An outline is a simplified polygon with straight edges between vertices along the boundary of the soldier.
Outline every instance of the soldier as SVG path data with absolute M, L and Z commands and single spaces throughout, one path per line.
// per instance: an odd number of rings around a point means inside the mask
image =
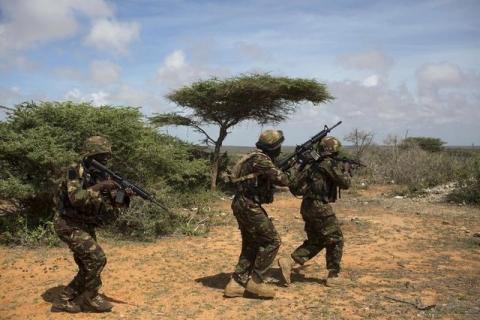
M 289 285 L 291 281 L 291 270 L 297 264 L 302 265 L 319 253 L 322 249 L 326 248 L 326 265 L 328 270 L 327 285 L 332 286 L 343 282 L 338 276 L 340 271 L 340 265 L 343 247 L 343 236 L 333 209 L 329 203 L 337 201 L 337 188 L 346 189 L 350 188 L 350 167 L 348 163 L 344 164 L 331 159 L 338 154 L 342 145 L 335 137 L 325 137 L 317 146 L 317 152 L 326 158 L 319 163 L 312 162 L 296 172 L 289 187 L 293 194 L 303 196 L 301 207 L 301 214 L 305 224 L 307 239 L 291 254 L 291 258 L 280 258 L 278 262 L 281 269 L 285 284 Z
M 225 297 L 236 297 L 243 296 L 245 290 L 262 298 L 271 298 L 275 297 L 275 291 L 265 284 L 262 277 L 272 264 L 279 249 L 281 240 L 271 220 L 261 204 L 273 202 L 274 185 L 285 186 L 289 183 L 286 175 L 274 165 L 273 161 L 280 154 L 281 144 L 284 140 L 282 131 L 272 130 L 266 130 L 261 134 L 257 143 L 257 149 L 243 157 L 233 168 L 232 181 L 236 186 L 236 192 L 232 204 L 232 209 L 238 223 L 242 239 L 242 247 L 240 256 L 234 272 L 224 291 Z
M 73 253 L 74 259 L 79 269 L 77 274 L 74 278 L 64 289 L 60 296 L 60 302 L 54 305 L 53 310 L 75 313 L 83 311 L 104 312 L 110 311 L 114 307 L 99 294 L 99 290 L 102 284 L 100 275 L 107 262 L 104 252 L 96 240 L 95 227 L 111 222 L 117 217 L 121 209 L 128 207 L 131 190 L 127 190 L 123 203 L 116 203 L 115 198 L 119 186 L 104 174 L 91 167 L 90 163 L 93 159 L 105 165 L 111 157 L 111 145 L 106 139 L 100 136 L 94 136 L 87 139 L 85 143 L 85 152 L 83 160 L 77 164 L 70 167 L 67 172 L 66 178 L 62 183 L 56 200 L 57 206 L 54 222 L 55 230 L 61 240 L 65 242 Z

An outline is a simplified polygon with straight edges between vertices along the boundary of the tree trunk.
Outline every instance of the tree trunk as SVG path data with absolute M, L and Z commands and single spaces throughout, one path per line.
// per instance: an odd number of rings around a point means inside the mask
M 220 150 L 224 140 L 226 138 L 227 134 L 227 128 L 225 127 L 220 127 L 220 130 L 218 138 L 215 143 L 215 146 L 212 158 L 211 167 L 211 191 L 215 191 L 216 189 L 216 185 L 218 177 L 219 164 L 220 156 Z

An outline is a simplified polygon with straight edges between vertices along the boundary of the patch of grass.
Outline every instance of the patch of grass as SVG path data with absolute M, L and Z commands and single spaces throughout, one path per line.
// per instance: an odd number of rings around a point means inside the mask
M 25 216 L 20 215 L 14 219 L 3 219 L 1 222 L 1 227 L 4 231 L 0 235 L 0 244 L 12 244 L 30 247 L 35 247 L 45 245 L 50 247 L 58 245 L 61 242 L 55 232 L 52 221 L 41 221 L 32 226 L 28 222 Z

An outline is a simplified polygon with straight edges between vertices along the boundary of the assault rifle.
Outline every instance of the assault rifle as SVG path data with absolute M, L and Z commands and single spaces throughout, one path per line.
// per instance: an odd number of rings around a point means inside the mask
M 341 162 L 348 163 L 355 168 L 360 167 L 366 167 L 366 165 L 360 161 L 358 160 L 352 159 L 345 157 L 332 157 L 333 160 Z
M 136 185 L 117 174 L 99 162 L 93 159 L 90 163 L 96 169 L 106 174 L 111 177 L 111 179 L 117 183 L 123 191 L 126 189 L 131 189 L 134 193 L 142 198 L 151 202 L 158 206 L 167 212 L 170 212 L 168 208 L 163 204 L 156 200 L 154 196 Z M 123 197 L 125 196 L 125 192 L 118 192 L 116 202 L 123 203 Z
M 340 121 L 330 128 L 325 124 L 324 129 L 311 138 L 301 145 L 297 146 L 295 149 L 295 151 L 284 159 L 278 161 L 277 165 L 282 171 L 286 171 L 292 167 L 296 163 L 301 163 L 299 164 L 304 165 L 311 159 L 317 160 L 321 156 L 313 150 L 314 145 L 321 140 L 327 136 L 329 132 L 342 123 L 342 121 Z

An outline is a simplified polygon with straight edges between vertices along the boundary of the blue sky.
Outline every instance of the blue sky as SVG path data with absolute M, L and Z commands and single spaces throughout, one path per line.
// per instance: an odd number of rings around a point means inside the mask
M 97 105 L 107 104 L 139 106 L 147 114 L 176 111 L 177 107 L 163 97 L 169 91 L 195 81 L 213 76 L 227 77 L 250 72 L 268 72 L 274 75 L 314 78 L 326 84 L 336 98 L 333 102 L 317 107 L 305 104 L 287 121 L 276 126 L 284 130 L 287 144 L 300 143 L 327 124 L 340 120 L 344 122 L 335 133 L 341 139 L 354 128 L 374 132 L 376 142 L 381 143 L 390 135 L 430 136 L 439 137 L 452 145 L 480 145 L 480 1 L 453 1 L 183 1 L 29 0 L 0 0 L 0 104 L 11 107 L 25 100 L 58 100 L 91 101 Z M 252 145 L 263 128 L 254 123 L 245 123 L 235 128 L 225 142 L 231 145 Z M 169 128 L 167 132 L 193 142 L 201 139 L 190 129 Z M 207 129 L 215 136 L 215 127 Z M 6 116 L 0 111 L 0 119 Z

